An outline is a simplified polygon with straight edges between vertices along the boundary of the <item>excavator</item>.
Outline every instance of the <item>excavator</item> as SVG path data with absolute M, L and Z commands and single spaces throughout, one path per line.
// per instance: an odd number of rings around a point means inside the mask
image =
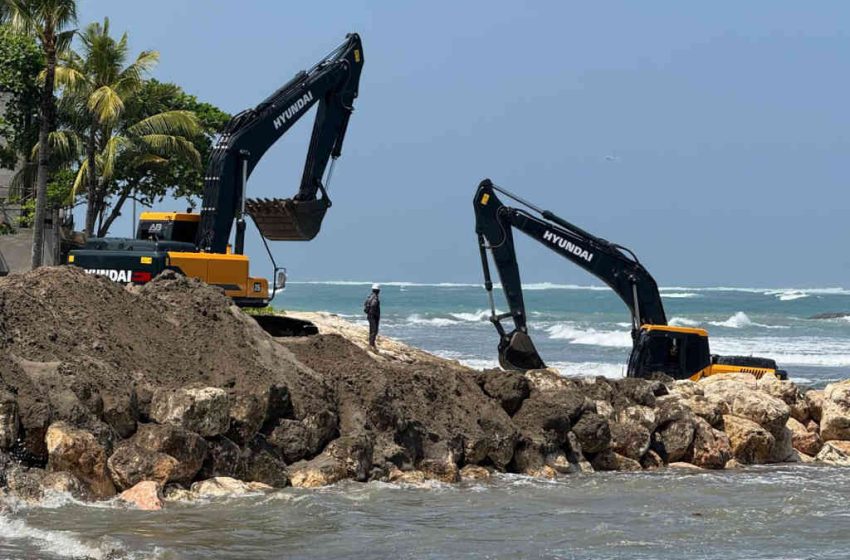
M 285 270 L 277 266 L 266 241 L 308 241 L 316 236 L 331 202 L 328 192 L 335 162 L 341 154 L 343 142 L 358 91 L 364 56 L 360 36 L 351 32 L 344 42 L 308 70 L 302 71 L 254 108 L 243 111 L 231 118 L 214 146 L 205 175 L 203 200 L 200 212 L 142 212 L 135 238 L 89 238 L 83 247 L 68 252 L 67 263 L 120 283 L 145 284 L 164 270 L 169 269 L 219 287 L 238 305 L 244 307 L 265 307 L 285 283 Z M 318 106 L 298 193 L 290 199 L 252 199 L 247 197 L 248 178 L 264 154 L 314 106 Z M 271 294 L 267 279 L 250 276 L 248 258 L 244 253 L 246 217 L 251 217 L 259 231 L 274 268 L 274 278 Z M 272 334 L 278 336 L 315 334 L 315 325 L 291 318 L 256 316 L 258 322 Z M 235 223 L 235 237 L 231 247 L 230 238 Z
M 661 373 L 676 379 L 696 380 L 720 373 L 743 372 L 760 378 L 768 374 L 786 380 L 787 375 L 772 359 L 747 356 L 719 356 L 711 354 L 707 330 L 668 325 L 657 283 L 631 250 L 595 236 L 549 211 L 541 209 L 485 178 L 478 186 L 473 201 L 478 242 L 484 277 L 484 286 L 488 295 L 491 312 L 490 318 L 500 337 L 498 346 L 499 362 L 504 369 L 525 370 L 546 368 L 528 333 L 527 318 L 513 236 L 514 228 L 600 279 L 618 295 L 630 311 L 633 346 L 628 361 L 626 377 L 649 378 Z M 500 314 L 496 312 L 488 252 L 496 266 L 509 310 Z M 524 207 L 516 208 L 504 205 L 500 199 L 499 194 L 511 199 Z M 511 319 L 514 328 L 509 332 L 501 322 Z

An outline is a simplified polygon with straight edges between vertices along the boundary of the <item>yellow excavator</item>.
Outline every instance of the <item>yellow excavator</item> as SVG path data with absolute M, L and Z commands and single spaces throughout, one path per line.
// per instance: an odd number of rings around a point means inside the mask
M 662 373 L 676 379 L 696 380 L 721 373 L 744 372 L 759 378 L 768 374 L 786 380 L 788 375 L 772 359 L 748 356 L 719 356 L 711 354 L 706 329 L 668 326 L 661 297 L 655 280 L 629 249 L 595 236 L 549 211 L 543 210 L 485 179 L 478 187 L 473 200 L 479 249 L 491 311 L 491 320 L 500 336 L 498 349 L 500 365 L 507 369 L 528 370 L 546 367 L 528 334 L 525 308 L 513 237 L 513 228 L 518 230 L 602 280 L 621 298 L 631 312 L 633 346 L 627 366 L 627 377 L 647 378 L 657 373 Z M 488 250 L 495 264 L 509 308 L 508 312 L 501 314 L 496 312 L 492 291 L 493 287 L 489 266 Z M 498 197 L 497 192 L 521 204 L 524 208 L 506 207 Z M 508 318 L 513 321 L 514 327 L 509 333 L 501 323 Z
M 268 250 L 267 240 L 306 241 L 316 237 L 331 202 L 327 192 L 336 160 L 341 154 L 343 142 L 358 90 L 364 58 L 360 37 L 352 32 L 344 42 L 307 71 L 302 71 L 258 105 L 233 116 L 215 145 L 206 172 L 201 212 L 145 212 L 141 214 L 135 238 L 91 238 L 83 247 L 69 252 L 67 263 L 118 282 L 144 284 L 164 270 L 169 269 L 220 287 L 241 307 L 265 307 L 285 283 L 285 272 L 272 261 L 275 272 L 271 294 L 267 279 L 250 276 L 248 256 L 243 255 L 247 216 L 253 219 Z M 298 193 L 291 199 L 248 199 L 247 180 L 265 152 L 315 105 L 316 114 L 306 160 Z M 267 330 L 279 336 L 314 333 L 315 327 L 304 321 L 263 316 L 257 319 Z M 236 230 L 234 244 L 229 243 L 234 224 Z

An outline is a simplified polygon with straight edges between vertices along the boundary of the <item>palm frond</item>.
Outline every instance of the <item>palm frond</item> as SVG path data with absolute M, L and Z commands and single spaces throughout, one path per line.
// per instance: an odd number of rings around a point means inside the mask
M 123 110 L 125 105 L 119 94 L 112 88 L 108 86 L 101 86 L 93 92 L 88 101 L 88 107 L 100 123 L 107 123 L 115 121 Z
M 82 192 L 87 182 L 89 167 L 88 160 L 84 159 L 77 172 L 73 183 L 71 189 L 69 197 L 72 201 Z
M 101 170 L 101 175 L 104 180 L 108 180 L 113 177 L 115 164 L 121 151 L 124 149 L 132 146 L 132 141 L 124 136 L 115 135 L 108 140 L 103 150 L 99 155 Z
M 197 117 L 193 111 L 176 110 L 162 112 L 142 120 L 127 129 L 128 134 L 134 136 L 159 135 L 177 135 L 189 137 L 193 137 L 201 133 L 201 127 Z
M 163 157 L 177 157 L 185 160 L 196 167 L 201 167 L 201 158 L 199 153 L 191 142 L 182 137 L 164 134 L 152 134 L 135 138 L 136 143 L 142 147 L 148 152 Z

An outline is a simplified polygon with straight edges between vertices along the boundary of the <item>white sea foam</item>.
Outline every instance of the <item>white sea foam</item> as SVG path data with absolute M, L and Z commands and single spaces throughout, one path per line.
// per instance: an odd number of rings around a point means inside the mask
M 619 378 L 624 376 L 625 368 L 625 364 L 608 363 L 600 362 L 571 362 L 560 361 L 556 362 L 547 362 L 547 366 L 557 371 L 562 375 L 568 377 L 591 377 L 602 376 L 610 378 Z M 459 361 L 464 365 L 471 368 L 481 370 L 497 368 L 499 367 L 497 360 L 493 359 L 465 358 L 460 358 Z M 459 357 L 450 352 L 441 352 L 437 355 L 451 359 L 457 359 Z
M 632 347 L 632 341 L 629 332 L 621 331 L 602 331 L 591 328 L 581 328 L 569 323 L 560 323 L 551 326 L 546 329 L 550 339 L 562 340 L 566 340 L 573 344 L 577 344 L 592 345 L 610 347 Z
M 697 298 L 702 297 L 701 295 L 693 292 L 673 292 L 669 293 L 665 292 L 662 292 L 662 297 L 665 298 L 680 299 L 684 299 Z
M 0 539 L 8 541 L 20 540 L 26 542 L 28 546 L 35 548 L 45 553 L 61 557 L 74 558 L 92 558 L 97 559 L 113 557 L 115 550 L 107 546 L 105 551 L 102 547 L 97 547 L 87 544 L 72 533 L 62 531 L 41 529 L 35 528 L 28 525 L 21 519 L 10 518 L 4 515 L 0 515 Z
M 700 325 L 699 321 L 694 320 L 682 317 L 674 317 L 669 320 L 669 326 L 688 327 L 696 327 Z
M 749 327 L 755 327 L 769 329 L 787 329 L 791 327 L 783 325 L 770 325 L 759 323 L 752 321 L 748 315 L 741 311 L 739 311 L 724 321 L 709 321 L 710 326 L 711 325 L 728 328 L 733 328 L 737 329 Z
M 418 314 L 412 314 L 405 319 L 406 323 L 412 325 L 423 325 L 441 327 L 445 327 L 455 325 L 460 321 L 441 317 L 425 318 Z
M 475 322 L 488 321 L 490 317 L 490 310 L 479 310 L 473 313 L 462 312 L 456 313 L 450 313 L 451 316 L 456 319 L 462 321 L 471 322 Z
M 781 367 L 790 369 L 789 366 L 850 367 L 850 340 L 842 338 L 800 337 L 711 337 L 711 352 L 723 355 L 750 355 L 774 358 Z

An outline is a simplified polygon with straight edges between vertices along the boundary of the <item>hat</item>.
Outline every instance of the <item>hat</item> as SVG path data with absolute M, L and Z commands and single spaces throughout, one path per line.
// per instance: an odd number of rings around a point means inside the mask
M 375 291 L 380 291 L 381 287 L 380 288 L 380 284 L 376 283 L 375 282 L 372 286 L 372 290 Z

